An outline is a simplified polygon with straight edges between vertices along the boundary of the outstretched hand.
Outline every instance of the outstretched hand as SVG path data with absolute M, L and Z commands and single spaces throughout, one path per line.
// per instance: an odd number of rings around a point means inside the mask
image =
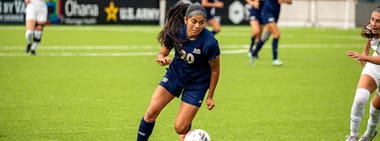
M 362 66 L 365 65 L 366 61 L 365 62 L 366 58 L 365 60 L 366 55 L 363 55 L 357 52 L 353 51 L 350 51 L 346 52 L 346 55 L 352 58 L 354 58 L 359 61 Z

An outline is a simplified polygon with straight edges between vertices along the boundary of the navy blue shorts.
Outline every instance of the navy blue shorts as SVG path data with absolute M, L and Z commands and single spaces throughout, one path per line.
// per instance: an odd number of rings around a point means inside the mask
M 263 24 L 266 24 L 274 22 L 277 23 L 279 18 L 280 11 L 275 10 L 271 10 L 267 9 L 264 8 L 262 12 L 262 20 Z
M 257 20 L 260 24 L 262 24 L 261 11 L 260 9 L 251 8 L 250 10 L 250 14 L 249 21 Z
M 197 107 L 200 107 L 204 98 L 205 95 L 208 89 L 208 87 L 204 88 L 200 88 L 194 89 L 185 88 L 178 83 L 177 82 L 170 74 L 166 73 L 162 80 L 160 81 L 160 85 L 164 87 L 167 90 L 173 95 L 177 97 L 179 97 L 181 96 L 181 100 L 186 103 L 193 105 Z M 182 93 L 182 97 L 181 94 L 181 92 Z

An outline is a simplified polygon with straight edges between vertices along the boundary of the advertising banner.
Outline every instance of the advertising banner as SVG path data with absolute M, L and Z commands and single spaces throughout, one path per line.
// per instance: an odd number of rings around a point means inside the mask
M 63 24 L 69 24 L 158 24 L 160 15 L 159 8 L 159 2 L 156 0 L 144 0 L 143 2 L 140 0 L 61 0 L 60 7 L 60 16 Z
M 5 23 L 13 24 L 14 23 L 24 23 L 25 19 L 25 12 L 26 6 L 24 2 L 24 0 L 1 0 L 0 3 L 0 23 L 4 24 Z
M 217 20 L 218 21 L 222 24 L 231 25 L 231 24 L 235 25 L 244 24 L 248 24 L 249 13 L 249 9 L 252 7 L 248 4 L 247 4 L 245 0 L 218 0 L 224 3 L 224 7 L 222 8 L 213 8 L 212 13 Z M 167 0 L 167 8 L 168 8 L 175 5 L 179 0 Z M 183 0 L 186 2 L 197 3 L 201 3 L 201 0 Z

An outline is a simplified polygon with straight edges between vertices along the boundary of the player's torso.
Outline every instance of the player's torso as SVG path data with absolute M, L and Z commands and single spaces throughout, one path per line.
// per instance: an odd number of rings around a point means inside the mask
M 380 39 L 372 39 L 371 42 L 371 47 L 374 51 L 376 54 L 373 55 L 379 56 L 380 54 Z
M 273 11 L 279 11 L 280 9 L 280 3 L 279 5 L 278 0 L 265 0 L 264 7 L 263 8 L 272 10 Z

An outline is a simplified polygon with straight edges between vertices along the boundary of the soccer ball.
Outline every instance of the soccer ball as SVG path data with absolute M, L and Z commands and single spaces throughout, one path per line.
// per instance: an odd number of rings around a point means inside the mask
M 211 139 L 207 132 L 201 129 L 193 129 L 195 130 L 190 130 L 186 135 L 184 141 L 211 141 Z

